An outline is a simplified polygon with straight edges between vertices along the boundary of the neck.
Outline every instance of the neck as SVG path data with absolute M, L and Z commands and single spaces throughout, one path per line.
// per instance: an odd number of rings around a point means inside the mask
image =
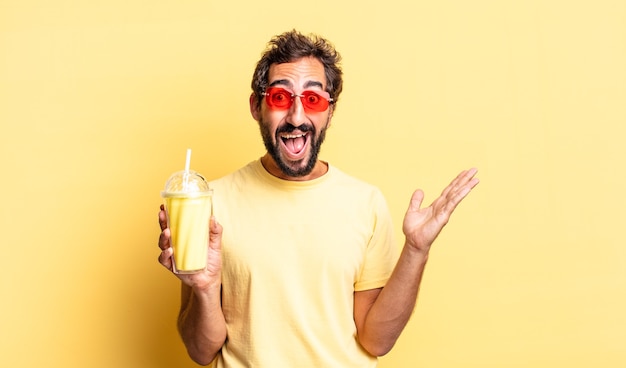
M 300 176 L 289 176 L 282 172 L 282 171 L 270 155 L 267 152 L 261 159 L 261 163 L 267 172 L 276 177 L 284 180 L 295 181 L 304 181 L 313 180 L 322 176 L 328 171 L 328 165 L 325 161 L 317 160 L 313 169 L 308 175 Z

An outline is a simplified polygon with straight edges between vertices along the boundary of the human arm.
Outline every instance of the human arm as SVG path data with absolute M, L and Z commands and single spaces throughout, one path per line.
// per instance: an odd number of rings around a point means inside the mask
M 221 307 L 221 243 L 222 227 L 215 219 L 211 217 L 206 271 L 192 274 L 175 274 L 181 281 L 181 306 L 178 321 L 178 330 L 190 356 L 197 364 L 208 365 L 213 360 L 225 342 L 227 335 L 225 320 Z M 170 245 L 170 231 L 167 227 L 167 218 L 163 205 L 159 213 L 159 223 L 162 231 L 159 238 L 159 247 L 162 251 L 159 257 L 159 262 L 169 270 L 173 270 L 172 259 L 173 251 Z
M 395 268 L 384 288 L 354 292 L 354 316 L 359 342 L 373 356 L 382 356 L 391 350 L 408 321 L 414 309 L 422 277 L 432 244 L 449 220 L 451 215 L 457 206 L 478 183 L 478 179 L 474 177 L 477 169 L 462 171 L 446 188 L 442 193 L 429 207 L 420 208 L 425 194 L 420 189 L 414 192 L 403 222 L 403 230 L 406 240 Z

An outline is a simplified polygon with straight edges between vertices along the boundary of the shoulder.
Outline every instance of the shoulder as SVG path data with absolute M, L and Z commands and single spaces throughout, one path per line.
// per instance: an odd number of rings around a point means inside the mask
M 378 187 L 372 184 L 354 176 L 350 175 L 338 168 L 329 164 L 329 171 L 328 173 L 331 177 L 329 181 L 334 185 L 341 187 L 347 188 L 352 191 L 355 191 L 361 193 L 370 193 L 371 195 L 382 196 L 382 193 Z
M 329 164 L 329 170 L 328 174 L 331 176 L 328 181 L 328 187 L 342 195 L 345 199 L 352 200 L 368 207 L 387 207 L 386 200 L 381 190 L 375 185 L 347 173 Z
M 209 181 L 209 186 L 214 189 L 226 187 L 231 187 L 234 185 L 241 185 L 247 182 L 249 183 L 251 178 L 255 176 L 257 171 L 256 166 L 258 164 L 258 160 L 251 162 L 235 171 L 228 174 L 219 178 L 214 179 Z

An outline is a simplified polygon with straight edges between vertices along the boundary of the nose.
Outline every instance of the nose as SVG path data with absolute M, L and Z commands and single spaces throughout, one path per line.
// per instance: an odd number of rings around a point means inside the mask
M 301 97 L 297 96 L 294 96 L 294 100 L 292 105 L 289 110 L 288 115 L 288 122 L 292 124 L 293 126 L 297 127 L 305 123 L 307 118 L 305 113 L 303 103 L 302 105 Z

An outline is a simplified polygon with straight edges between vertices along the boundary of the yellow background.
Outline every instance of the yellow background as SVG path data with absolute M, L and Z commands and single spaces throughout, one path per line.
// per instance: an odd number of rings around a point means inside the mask
M 0 5 L 0 141 L 2 265 L 0 280 L 0 365 L 6 367 L 192 367 L 174 328 L 178 305 L 178 282 L 157 264 L 159 192 L 170 173 L 183 168 L 186 147 L 193 148 L 192 168 L 211 178 L 221 176 L 262 155 L 263 146 L 247 105 L 253 67 L 269 37 L 292 28 L 321 34 L 333 41 L 344 57 L 345 87 L 321 156 L 349 173 L 380 186 L 388 199 L 398 230 L 412 190 L 423 187 L 430 202 L 460 169 L 477 165 L 482 183 L 459 208 L 432 252 L 415 314 L 394 350 L 381 360 L 380 367 L 625 367 L 626 363 L 626 247 L 624 239 L 624 175 L 626 107 L 626 3 L 621 0 L 569 1 L 518 0 L 432 1 L 176 1 L 104 0 L 85 1 L 1 0 Z

